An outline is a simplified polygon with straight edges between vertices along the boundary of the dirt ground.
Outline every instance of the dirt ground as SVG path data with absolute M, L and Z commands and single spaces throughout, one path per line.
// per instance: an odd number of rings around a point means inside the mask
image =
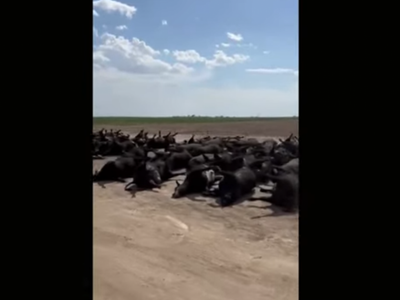
M 151 133 L 157 133 L 159 129 L 164 133 L 173 132 L 177 132 L 181 134 L 216 135 L 238 135 L 261 136 L 259 137 L 268 136 L 287 136 L 291 134 L 298 134 L 298 121 L 297 117 L 292 119 L 260 121 L 254 121 L 248 122 L 244 121 L 231 123 L 226 122 L 216 123 L 188 124 L 151 124 L 141 125 L 121 126 L 118 128 L 128 132 L 136 133 L 143 129 Z M 94 130 L 104 128 L 115 128 L 115 126 L 105 125 L 107 126 L 95 126 Z
M 221 209 L 213 206 L 214 200 L 198 196 L 190 198 L 170 199 L 176 182 L 166 182 L 162 189 L 138 193 L 134 196 L 124 190 L 124 183 L 110 183 L 102 187 L 97 184 L 93 184 L 94 238 L 94 300 L 144 300 L 151 299 L 174 300 L 239 300 L 298 299 L 298 215 L 286 215 L 272 210 L 268 203 L 259 201 L 245 202 L 234 207 Z M 272 124 L 268 121 L 227 124 L 176 125 L 170 124 L 162 126 L 163 131 L 177 131 L 181 133 L 214 134 L 245 134 L 253 136 L 286 136 L 292 132 L 297 133 L 297 124 Z M 121 128 L 125 131 L 135 133 L 142 128 L 154 133 L 161 127 L 153 125 L 133 126 Z M 94 161 L 92 169 L 99 169 L 105 161 Z

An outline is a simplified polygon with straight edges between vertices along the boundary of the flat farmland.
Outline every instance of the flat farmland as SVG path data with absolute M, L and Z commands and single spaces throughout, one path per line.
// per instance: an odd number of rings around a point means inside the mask
M 213 200 L 199 196 L 179 199 L 171 199 L 175 184 L 174 179 L 165 183 L 161 190 L 136 193 L 134 197 L 124 190 L 124 183 L 111 183 L 104 186 L 93 184 L 94 238 L 94 299 L 133 300 L 161 299 L 166 300 L 241 300 L 245 299 L 260 300 L 298 299 L 298 215 L 280 214 L 273 210 L 267 202 L 254 201 L 223 209 L 212 206 Z M 191 134 L 204 135 L 243 135 L 264 138 L 270 136 L 285 136 L 298 133 L 298 118 L 251 119 L 186 117 L 188 118 L 93 118 L 94 129 L 118 129 L 134 134 L 143 128 L 150 133 L 178 132 L 181 140 Z M 95 160 L 93 164 L 93 170 L 100 168 L 106 161 Z
M 177 132 L 184 134 L 192 134 L 205 135 L 209 134 L 216 135 L 234 135 L 265 136 L 285 136 L 291 133 L 298 134 L 298 118 L 239 118 L 217 117 L 213 118 L 201 117 L 187 117 L 165 118 L 124 118 L 112 117 L 110 118 L 94 118 L 93 123 L 94 129 L 109 128 L 117 128 L 125 131 L 134 133 L 144 129 L 151 133 L 156 133 L 159 129 L 166 133 L 170 131 Z

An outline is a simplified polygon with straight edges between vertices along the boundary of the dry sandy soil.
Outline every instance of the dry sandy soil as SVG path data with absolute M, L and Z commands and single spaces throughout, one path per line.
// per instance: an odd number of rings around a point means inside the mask
M 102 187 L 97 184 L 93 184 L 94 232 L 94 300 L 110 299 L 143 300 L 151 299 L 174 300 L 239 300 L 298 299 L 298 215 L 285 215 L 272 210 L 268 203 L 259 201 L 248 202 L 229 208 L 222 209 L 211 206 L 215 201 L 198 196 L 174 200 L 170 198 L 176 182 L 170 181 L 161 190 L 141 192 L 133 196 L 124 190 L 124 183 L 110 183 Z M 263 122 L 249 122 L 237 124 L 163 125 L 163 131 L 176 130 L 183 133 L 214 134 L 246 134 L 256 136 L 275 136 L 286 135 L 292 132 L 297 133 L 297 124 L 286 124 L 270 126 L 269 121 L 263 124 L 253 124 Z M 143 127 L 155 133 L 160 127 L 150 126 L 133 126 L 121 129 L 133 133 Z M 93 169 L 99 169 L 105 161 L 94 161 Z

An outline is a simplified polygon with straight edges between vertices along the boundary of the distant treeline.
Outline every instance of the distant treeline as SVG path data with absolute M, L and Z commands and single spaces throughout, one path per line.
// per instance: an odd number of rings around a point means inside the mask
M 196 116 L 183 116 L 161 117 L 93 117 L 93 124 L 96 125 L 102 124 L 105 125 L 124 125 L 154 123 L 156 124 L 161 123 L 200 123 L 223 122 L 230 122 L 253 121 L 266 121 L 295 119 L 299 118 L 297 116 L 289 117 L 232 117 L 218 116 L 214 117 L 202 116 Z

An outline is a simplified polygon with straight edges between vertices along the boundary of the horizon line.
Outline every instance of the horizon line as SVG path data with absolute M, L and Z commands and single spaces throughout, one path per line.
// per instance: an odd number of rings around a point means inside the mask
M 253 119 L 262 118 L 298 118 L 298 116 L 201 116 L 197 116 L 188 115 L 184 116 L 94 116 L 91 118 L 255 118 Z

